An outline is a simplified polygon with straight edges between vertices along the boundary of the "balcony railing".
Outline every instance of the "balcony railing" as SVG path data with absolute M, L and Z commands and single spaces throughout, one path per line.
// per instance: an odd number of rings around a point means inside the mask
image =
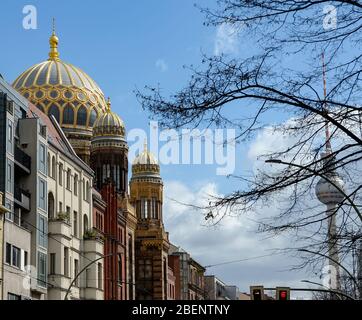
M 14 154 L 15 158 L 15 162 L 17 162 L 28 170 L 30 171 L 31 169 L 31 157 L 22 150 L 17 146 L 15 146 L 15 150 Z
M 30 210 L 30 196 L 31 196 L 29 192 L 24 190 L 18 186 L 16 184 L 14 187 L 14 196 L 16 203 L 17 203 L 23 208 L 26 210 Z

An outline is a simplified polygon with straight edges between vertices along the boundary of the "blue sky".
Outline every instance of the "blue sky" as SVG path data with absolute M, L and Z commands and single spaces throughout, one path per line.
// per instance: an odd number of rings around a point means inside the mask
M 204 17 L 194 5 L 195 0 L 180 0 L 92 1 L 56 1 L 52 0 L 34 1 L 4 0 L 1 5 L 2 17 L 0 21 L 1 38 L 0 63 L 0 72 L 8 82 L 12 82 L 22 72 L 32 65 L 47 59 L 49 50 L 48 39 L 51 32 L 52 17 L 56 17 L 56 31 L 59 38 L 59 46 L 60 58 L 79 67 L 89 74 L 112 100 L 112 109 L 122 117 L 128 131 L 133 128 L 143 128 L 148 131 L 148 114 L 143 111 L 136 99 L 133 91 L 137 88 L 141 89 L 148 84 L 160 84 L 165 93 L 172 92 L 183 87 L 188 79 L 190 71 L 183 69 L 184 65 L 200 65 L 202 53 L 213 54 L 218 34 L 216 28 L 203 26 Z M 233 223 L 227 221 L 225 229 L 209 230 L 202 227 L 199 215 L 194 221 L 185 208 L 177 208 L 166 199 L 166 226 L 169 230 L 171 239 L 191 252 L 204 264 L 211 264 L 265 254 L 265 250 L 248 224 L 247 231 L 241 230 L 245 222 Z M 166 190 L 166 197 L 181 200 L 197 201 L 192 197 L 201 190 L 225 194 L 239 187 L 238 182 L 215 175 L 215 165 L 163 165 L 161 168 Z M 304 276 L 293 273 L 279 273 L 288 268 L 288 260 L 275 259 L 270 261 L 267 268 L 250 263 L 231 265 L 211 271 L 216 273 L 227 282 L 238 284 L 244 291 L 252 281 L 268 282 L 271 286 L 282 278 L 297 282 Z M 199 232 L 204 238 L 220 236 L 219 231 L 232 237 L 219 240 L 222 247 L 229 247 L 224 255 L 215 255 L 220 249 L 214 245 L 207 250 L 200 239 L 186 234 L 191 225 L 196 225 L 194 232 Z M 22 27 L 23 7 L 30 4 L 37 8 L 38 26 L 37 30 L 26 30 Z M 250 145 L 242 145 L 237 148 L 236 156 L 238 173 L 252 168 L 253 163 L 247 155 Z M 244 50 L 251 50 L 247 43 L 241 43 L 236 38 L 226 44 L 227 50 L 242 54 Z M 197 1 L 200 6 L 211 5 L 211 1 Z M 257 242 L 249 243 L 250 238 Z M 235 226 L 231 231 L 230 224 Z M 237 114 L 239 110 L 231 112 Z

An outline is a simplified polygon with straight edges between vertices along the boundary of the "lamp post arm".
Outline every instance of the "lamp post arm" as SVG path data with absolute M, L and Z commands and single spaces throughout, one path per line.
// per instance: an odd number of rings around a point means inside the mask
M 74 278 L 72 282 L 70 284 L 67 290 L 66 294 L 64 298 L 64 300 L 67 300 L 68 298 L 68 296 L 72 287 L 81 274 L 93 264 L 100 260 L 110 256 L 112 256 L 115 254 L 113 253 L 111 254 L 105 255 L 94 260 L 89 263 L 84 267 L 81 270 Z

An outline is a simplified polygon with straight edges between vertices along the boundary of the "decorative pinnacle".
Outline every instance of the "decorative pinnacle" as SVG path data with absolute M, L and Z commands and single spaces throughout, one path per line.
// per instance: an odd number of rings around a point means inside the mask
M 147 138 L 145 138 L 144 141 L 144 152 L 147 152 L 148 151 Z
M 53 18 L 52 34 L 49 39 L 50 49 L 49 56 L 49 60 L 53 60 L 57 61 L 61 60 L 59 59 L 58 44 L 59 40 L 55 32 L 55 18 Z
M 109 113 L 111 110 L 111 101 L 109 96 L 107 99 L 106 109 L 107 110 L 105 111 Z

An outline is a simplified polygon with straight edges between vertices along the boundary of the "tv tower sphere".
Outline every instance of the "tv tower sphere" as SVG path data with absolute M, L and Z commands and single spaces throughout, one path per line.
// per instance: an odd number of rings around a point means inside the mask
M 320 202 L 326 205 L 338 205 L 344 200 L 345 196 L 341 190 L 345 191 L 344 190 L 344 183 L 342 179 L 335 173 L 326 174 L 326 176 L 331 182 L 328 181 L 323 177 L 317 182 L 316 187 L 316 195 Z

